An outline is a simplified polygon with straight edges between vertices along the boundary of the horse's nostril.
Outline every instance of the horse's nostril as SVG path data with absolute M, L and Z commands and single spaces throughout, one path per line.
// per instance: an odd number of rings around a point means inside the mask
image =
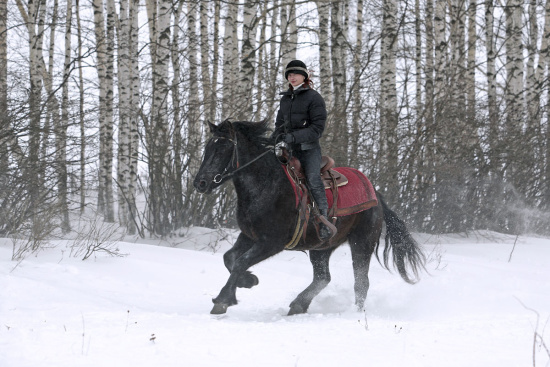
M 208 185 L 206 180 L 202 179 L 198 181 L 195 181 L 194 185 L 197 190 L 201 192 L 207 191 L 206 190 Z

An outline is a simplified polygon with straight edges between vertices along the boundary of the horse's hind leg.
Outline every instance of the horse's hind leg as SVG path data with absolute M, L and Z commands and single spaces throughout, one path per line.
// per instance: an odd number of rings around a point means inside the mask
M 375 250 L 380 238 L 380 231 L 381 225 L 378 223 L 371 222 L 374 218 L 368 216 L 366 222 L 351 233 L 348 238 L 351 250 L 354 278 L 355 303 L 359 311 L 363 310 L 365 301 L 369 287 L 369 279 L 368 274 L 372 255 Z
M 241 233 L 232 248 L 225 253 L 223 257 L 225 266 L 229 271 L 231 273 L 236 260 L 251 248 L 255 244 L 252 240 L 242 233 Z M 249 271 L 245 271 L 239 278 L 237 281 L 237 287 L 244 288 L 251 288 L 259 283 L 258 277 Z
M 331 279 L 329 268 L 329 263 L 330 257 L 334 249 L 326 249 L 328 250 L 312 251 L 309 252 L 310 258 L 313 268 L 313 282 L 293 300 L 290 305 L 290 309 L 287 315 L 291 315 L 305 313 L 309 307 L 314 297 L 316 296 L 327 286 Z
M 369 287 L 369 280 L 368 275 L 372 253 L 369 247 L 370 244 L 366 244 L 364 238 L 362 242 L 350 246 L 351 250 L 354 275 L 354 279 L 355 303 L 358 309 L 359 310 L 363 310 L 364 304 Z

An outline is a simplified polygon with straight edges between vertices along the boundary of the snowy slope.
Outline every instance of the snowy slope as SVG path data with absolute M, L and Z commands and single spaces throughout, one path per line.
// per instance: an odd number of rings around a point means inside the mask
M 179 242 L 178 248 L 134 243 L 120 243 L 120 249 L 129 256 L 117 258 L 100 255 L 86 261 L 68 257 L 69 242 L 56 241 L 56 247 L 27 258 L 18 265 L 11 260 L 12 244 L 9 239 L 0 239 L 0 367 L 77 366 L 352 366 L 533 366 L 550 366 L 548 352 L 538 343 L 533 347 L 534 332 L 539 332 L 550 347 L 550 326 L 544 328 L 550 316 L 550 239 L 520 237 L 509 262 L 515 238 L 491 233 L 467 237 L 443 237 L 417 236 L 432 260 L 429 265 L 430 275 L 424 275 L 421 282 L 413 286 L 404 283 L 395 272 L 390 273 L 373 260 L 370 273 L 371 284 L 365 312 L 357 312 L 353 305 L 353 278 L 349 248 L 345 245 L 335 252 L 331 261 L 332 282 L 313 302 L 307 314 L 287 317 L 288 305 L 310 282 L 312 272 L 306 253 L 286 252 L 252 268 L 261 281 L 257 288 L 238 290 L 239 305 L 232 307 L 221 317 L 210 317 L 211 301 L 228 278 L 221 256 L 229 244 L 221 241 L 219 252 L 206 250 L 207 235 L 197 229 Z

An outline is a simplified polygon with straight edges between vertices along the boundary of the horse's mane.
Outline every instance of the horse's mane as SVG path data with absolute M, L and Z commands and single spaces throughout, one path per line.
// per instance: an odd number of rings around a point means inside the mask
M 252 141 L 257 142 L 263 145 L 268 145 L 272 143 L 270 139 L 266 134 L 271 131 L 268 126 L 268 120 L 262 120 L 257 122 L 247 121 L 233 121 L 225 120 L 231 123 L 234 129 L 239 132 L 246 136 Z

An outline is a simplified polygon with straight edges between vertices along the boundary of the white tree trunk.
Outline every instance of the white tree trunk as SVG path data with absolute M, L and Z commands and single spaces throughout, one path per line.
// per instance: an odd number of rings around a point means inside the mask
M 151 201 L 149 206 L 148 217 L 154 233 L 161 235 L 167 235 L 172 228 L 169 217 L 169 212 L 166 194 L 168 189 L 166 179 L 170 158 L 171 146 L 168 131 L 168 99 L 170 92 L 170 83 L 168 73 L 170 58 L 171 1 L 165 0 L 159 0 L 156 6 L 157 8 L 156 32 L 153 36 L 156 41 L 154 63 L 152 67 L 152 72 L 155 76 L 153 88 L 152 103 L 152 108 L 154 112 L 151 116 L 151 138 L 148 143 L 150 173 L 149 182 L 149 188 Z
M 0 135 L 2 142 L 0 145 L 0 169 L 3 173 L 8 171 L 8 145 L 6 142 L 10 141 L 9 136 L 11 135 L 9 126 L 10 122 L 8 119 L 8 105 L 7 101 L 8 89 L 7 73 L 8 69 L 7 46 L 7 0 L 0 0 L 0 111 L 6 111 L 0 114 Z
M 113 174 L 114 146 L 113 142 L 114 138 L 114 74 L 115 62 L 114 57 L 115 47 L 115 35 L 116 9 L 114 0 L 107 0 L 106 17 L 106 55 L 105 60 L 106 64 L 105 73 L 105 108 L 106 112 L 105 116 L 106 120 L 103 133 L 104 143 L 104 164 L 105 198 L 105 209 L 104 214 L 106 222 L 114 222 L 114 201 Z
M 330 24 L 330 2 L 326 0 L 316 0 L 316 2 L 319 18 L 319 52 L 320 68 L 319 72 L 320 82 L 319 88 L 325 100 L 327 107 L 329 110 L 333 108 L 333 80 L 331 63 L 327 60 L 331 60 L 331 53 L 329 32 Z
M 238 84 L 237 99 L 239 100 L 238 104 L 240 107 L 237 113 L 238 118 L 242 120 L 251 120 L 253 111 L 253 94 L 253 83 L 256 73 L 256 47 L 257 15 L 257 10 L 258 2 L 254 0 L 246 0 L 243 9 L 243 34 L 239 77 Z
M 107 35 L 105 27 L 104 8 L 104 4 L 103 0 L 93 0 L 94 16 L 94 25 L 96 42 L 97 64 L 99 87 L 99 145 L 100 149 L 99 156 L 98 208 L 100 212 L 104 214 L 106 222 L 114 220 L 113 209 L 112 182 L 112 140 L 113 134 L 112 97 L 112 66 L 110 72 L 108 72 L 108 62 L 113 60 L 108 55 L 109 50 L 107 46 Z
M 521 131 L 521 126 L 523 122 L 524 101 L 523 84 L 523 78 L 524 74 L 523 61 L 522 27 L 523 1 L 519 0 L 508 0 L 505 10 L 506 16 L 506 34 L 507 36 L 505 44 L 506 48 L 506 100 L 507 116 L 506 123 L 507 137 L 511 143 L 518 137 Z
M 396 57 L 398 30 L 397 29 L 397 4 L 396 0 L 385 0 L 383 4 L 383 18 L 381 60 L 381 90 L 382 96 L 380 102 L 380 110 L 382 128 L 381 131 L 381 152 L 385 155 L 386 159 L 381 158 L 385 165 L 386 172 L 385 177 L 387 195 L 390 200 L 397 200 L 397 192 L 398 153 L 397 130 L 398 119 L 397 102 L 396 75 Z
M 266 66 L 268 61 L 266 55 L 266 35 L 267 25 L 266 12 L 268 3 L 264 2 L 261 6 L 261 24 L 259 40 L 258 61 L 258 66 L 256 72 L 257 77 L 253 80 L 256 88 L 256 106 L 253 120 L 259 120 L 264 116 L 263 105 L 264 107 L 266 92 L 264 87 L 267 77 L 267 73 Z
M 235 112 L 234 93 L 236 90 L 236 78 L 238 74 L 238 51 L 237 28 L 237 21 L 238 7 L 237 3 L 229 2 L 226 6 L 226 15 L 224 21 L 223 55 L 223 91 L 222 114 L 222 119 L 231 117 Z
M 173 77 L 171 87 L 172 105 L 174 127 L 171 139 L 172 139 L 173 155 L 172 189 L 174 194 L 172 209 L 172 215 L 175 221 L 175 229 L 183 225 L 182 221 L 184 213 L 183 193 L 184 171 L 183 155 L 185 154 L 182 141 L 184 120 L 183 122 L 183 108 L 180 96 L 181 92 L 180 86 L 181 82 L 181 63 L 182 59 L 180 56 L 182 52 L 180 48 L 180 30 L 177 26 L 173 28 L 172 37 L 171 57 Z M 174 13 L 174 24 L 180 24 L 184 2 L 180 1 L 177 6 Z
M 415 105 L 417 125 L 417 131 L 421 131 L 423 123 L 422 123 L 424 116 L 423 110 L 424 108 L 422 100 L 422 92 L 424 84 L 422 74 L 422 25 L 422 17 L 420 9 L 420 0 L 415 0 L 415 11 L 414 9 L 415 17 Z
M 141 104 L 140 103 L 140 77 L 138 57 L 139 57 L 139 26 L 138 22 L 139 8 L 139 0 L 130 0 L 129 6 L 130 30 L 130 39 L 129 43 L 130 55 L 130 77 L 131 81 L 129 125 L 130 125 L 130 134 L 129 143 L 130 149 L 129 153 L 130 157 L 130 162 L 128 180 L 128 209 L 130 216 L 127 229 L 129 234 L 135 234 L 136 230 L 136 218 L 137 214 L 136 203 L 136 194 L 138 178 L 138 164 L 139 144 L 140 140 L 138 126 L 138 122 L 140 115 Z M 145 235 L 140 232 L 141 236 Z
M 435 54 L 435 63 L 434 68 L 435 72 L 434 81 L 434 105 L 435 117 L 433 127 L 434 138 L 436 138 L 438 134 L 439 125 L 442 121 L 445 106 L 448 98 L 445 95 L 446 75 L 447 63 L 446 59 L 447 47 L 447 42 L 445 29 L 446 7 L 446 0 L 435 0 L 434 24 Z
M 354 76 L 352 84 L 352 89 L 351 93 L 353 100 L 352 131 L 352 139 L 350 139 L 351 148 L 350 155 L 350 167 L 358 167 L 360 163 L 358 155 L 359 153 L 359 145 L 360 127 L 362 112 L 361 80 L 362 72 L 363 42 L 363 0 L 358 0 L 357 5 L 356 30 L 356 42 L 353 54 L 353 66 Z
M 532 135 L 533 142 L 540 137 L 540 126 L 541 110 L 540 99 L 541 89 L 539 84 L 538 75 L 536 72 L 535 61 L 538 53 L 538 49 L 537 45 L 539 37 L 538 23 L 537 18 L 537 0 L 530 0 L 528 14 L 529 37 L 526 46 L 528 56 L 526 68 L 525 89 L 525 94 L 527 106 L 527 132 Z
M 218 100 L 217 93 L 218 85 L 219 59 L 220 59 L 219 50 L 220 50 L 219 43 L 219 34 L 221 6 L 221 2 L 216 0 L 214 11 L 214 20 L 213 53 L 213 66 L 211 88 L 212 91 L 211 96 L 210 116 L 215 121 L 217 117 L 216 115 Z
M 120 0 L 120 5 L 119 19 L 117 31 L 118 49 L 118 81 L 117 85 L 118 89 L 119 101 L 118 143 L 117 160 L 117 182 L 118 204 L 118 218 L 121 225 L 127 227 L 130 221 L 128 206 L 128 189 L 130 158 L 130 110 L 131 90 L 130 67 L 130 33 L 129 4 L 129 0 Z
M 30 88 L 29 93 L 29 123 L 28 158 L 28 164 L 25 165 L 24 174 L 27 180 L 29 197 L 31 203 L 38 203 L 41 185 L 40 181 L 41 173 L 41 166 L 39 160 L 39 154 L 40 144 L 42 88 L 43 88 L 42 79 L 46 73 L 42 52 L 45 6 L 42 2 L 29 0 L 27 7 L 28 14 L 21 0 L 16 0 L 18 7 L 27 27 L 28 32 Z M 36 218 L 32 215 L 33 220 Z
M 476 0 L 470 0 L 468 11 L 468 37 L 467 60 L 467 68 L 466 81 L 467 85 L 466 89 L 467 97 L 467 126 L 475 126 L 476 102 L 475 78 L 476 76 L 476 58 L 475 60 L 477 35 L 476 30 L 476 19 L 477 5 Z
M 61 226 L 64 233 L 68 233 L 70 229 L 68 202 L 68 186 L 67 163 L 67 131 L 69 124 L 69 83 L 72 57 L 71 59 L 72 21 L 72 0 L 68 0 L 66 8 L 65 39 L 65 55 L 63 76 L 62 97 L 62 107 L 61 124 L 56 130 L 56 155 L 58 175 L 58 198 L 61 214 Z
M 348 147 L 348 137 L 346 109 L 346 84 L 344 68 L 343 49 L 345 46 L 345 41 L 342 17 L 342 4 L 338 2 L 333 2 L 331 9 L 331 59 L 331 63 L 333 72 L 334 100 L 334 106 L 329 111 L 328 123 L 325 132 L 328 137 L 330 153 L 339 165 L 347 165 L 349 157 L 347 149 Z
M 499 157 L 497 146 L 499 138 L 498 115 L 497 88 L 497 76 L 495 63 L 496 61 L 496 54 L 494 28 L 494 9 L 493 0 L 485 0 L 485 33 L 486 65 L 487 91 L 489 122 L 489 145 L 491 148 L 489 151 L 489 159 L 492 170 L 496 170 Z
M 281 35 L 282 39 L 281 48 L 281 57 L 284 64 L 285 65 L 292 60 L 296 60 L 296 55 L 298 39 L 296 16 L 296 5 L 294 0 L 287 2 L 284 0 L 281 6 L 280 18 L 281 16 Z
M 281 68 L 287 65 L 281 65 L 281 60 L 278 52 L 278 43 L 276 35 L 277 33 L 277 24 L 279 16 L 279 0 L 273 0 L 272 7 L 271 22 L 270 26 L 271 32 L 270 47 L 268 59 L 269 71 L 266 82 L 268 83 L 267 102 L 268 106 L 266 116 L 267 119 L 272 119 L 278 105 L 277 93 L 282 87 L 279 82 L 279 77 L 282 73 Z
M 106 111 L 105 107 L 106 93 L 106 85 L 105 81 L 106 69 L 106 52 L 104 16 L 104 5 L 103 0 L 93 0 L 92 5 L 93 6 L 96 56 L 96 66 L 98 75 L 99 95 L 98 107 L 99 113 L 99 161 L 98 184 L 98 211 L 103 213 L 105 206 L 105 186 L 106 186 L 104 169 L 105 171 L 105 151 Z
M 188 52 L 187 57 L 189 61 L 189 82 L 191 86 L 198 85 L 199 80 L 198 73 L 198 62 L 197 57 L 199 46 L 197 41 L 196 24 L 196 17 L 198 9 L 195 3 L 189 2 L 187 6 L 188 30 L 187 28 L 188 48 Z M 193 152 L 198 151 L 201 141 L 201 134 L 199 118 L 199 102 L 198 95 L 194 90 L 194 88 L 190 88 L 188 96 L 189 111 L 188 112 L 188 152 Z M 190 154 L 189 163 L 190 176 L 194 176 L 198 169 L 200 164 L 198 155 Z
M 199 9 L 200 15 L 200 51 L 201 73 L 201 84 L 204 95 L 203 94 L 204 111 L 203 113 L 206 120 L 212 121 L 215 117 L 211 115 L 212 108 L 211 104 L 214 91 L 212 88 L 211 77 L 210 79 L 211 72 L 209 68 L 210 63 L 211 49 L 209 43 L 208 20 L 208 6 L 209 2 L 200 1 Z
M 465 0 L 451 0 L 450 15 L 451 20 L 450 35 L 451 40 L 450 45 L 450 71 L 448 68 L 446 73 L 450 74 L 450 79 L 451 97 L 449 101 L 452 107 L 450 116 L 457 124 L 461 124 L 464 119 L 463 113 L 465 105 L 465 99 L 464 95 L 465 89 L 465 80 L 468 76 L 465 76 L 465 49 L 464 45 L 465 29 Z
M 82 60 L 82 32 L 80 12 L 80 0 L 76 0 L 75 5 L 75 13 L 77 24 L 77 53 L 78 61 L 77 59 L 78 77 L 79 99 L 79 116 L 78 120 L 79 122 L 80 142 L 79 146 L 80 152 L 80 171 L 79 180 L 80 196 L 79 209 L 81 216 L 84 212 L 86 203 L 86 148 L 87 144 L 86 137 L 86 130 L 84 114 L 84 84 Z

